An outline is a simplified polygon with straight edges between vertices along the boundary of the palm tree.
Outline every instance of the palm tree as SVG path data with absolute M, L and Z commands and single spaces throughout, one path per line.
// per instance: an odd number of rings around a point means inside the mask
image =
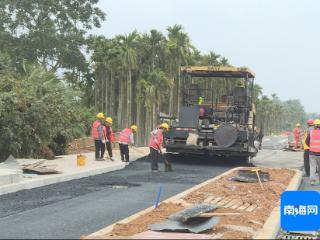
M 169 114 L 172 115 L 174 110 L 174 103 L 177 102 L 177 113 L 179 116 L 180 108 L 181 90 L 180 65 L 188 65 L 187 59 L 191 56 L 192 46 L 189 38 L 187 34 L 183 32 L 183 27 L 180 25 L 175 25 L 167 27 L 168 35 L 168 41 L 167 45 L 170 55 L 171 62 L 170 66 L 170 70 L 171 74 L 175 81 L 176 91 L 173 87 L 170 94 L 170 107 Z M 176 92 L 176 96 L 174 99 L 174 92 Z M 178 77 L 176 74 L 178 69 Z
M 124 118 L 123 125 L 127 126 L 127 125 L 132 123 L 132 70 L 133 70 L 137 67 L 136 62 L 137 64 L 136 42 L 136 38 L 137 39 L 139 35 L 137 31 L 136 30 L 126 35 L 121 35 L 116 38 L 118 38 L 118 42 L 121 50 L 121 54 L 123 59 L 123 65 L 127 72 L 127 78 L 126 85 L 123 81 L 122 87 L 123 93 L 124 91 L 124 87 L 126 86 L 127 87 L 126 96 L 127 100 L 126 105 L 126 118 Z M 124 97 L 124 94 L 121 96 Z

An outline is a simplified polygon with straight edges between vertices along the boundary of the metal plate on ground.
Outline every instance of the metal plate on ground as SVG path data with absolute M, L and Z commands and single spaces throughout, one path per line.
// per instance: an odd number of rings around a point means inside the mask
M 217 205 L 206 203 L 202 203 L 200 204 L 195 204 L 191 207 L 187 208 L 168 217 L 169 220 L 179 221 L 184 222 L 191 218 L 196 217 L 203 213 L 211 211 L 216 209 L 220 207 Z
M 168 231 L 181 232 L 185 232 L 200 233 L 209 229 L 210 229 L 218 223 L 220 219 L 219 217 L 206 218 L 198 217 L 193 217 L 184 222 L 181 222 L 168 219 L 168 220 L 158 223 L 150 225 L 149 228 L 150 229 L 154 231 Z

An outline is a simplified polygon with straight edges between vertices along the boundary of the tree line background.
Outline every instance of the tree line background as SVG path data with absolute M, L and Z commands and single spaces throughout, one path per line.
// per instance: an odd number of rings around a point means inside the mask
M 206 54 L 201 53 L 193 44 L 181 25 L 169 26 L 164 33 L 154 29 L 144 33 L 134 31 L 111 38 L 89 35 L 91 28 L 99 28 L 106 15 L 97 5 L 98 0 L 1 0 L 0 6 L 0 160 L 11 154 L 18 157 L 53 157 L 53 154 L 64 154 L 69 142 L 75 138 L 89 135 L 91 124 L 97 112 L 101 111 L 114 119 L 113 128 L 117 131 L 134 123 L 138 125 L 137 143 L 142 146 L 147 143 L 150 131 L 159 123 L 159 112 L 172 116 L 177 116 L 182 86 L 179 76 L 179 66 L 188 65 L 230 65 L 228 59 L 212 51 Z M 265 134 L 292 129 L 295 123 L 305 121 L 307 117 L 303 107 L 298 99 L 282 101 L 274 94 L 270 97 L 263 94 L 262 86 L 255 85 L 255 100 L 257 111 L 257 127 L 263 127 Z M 227 81 L 216 81 L 214 87 L 217 92 L 226 88 Z

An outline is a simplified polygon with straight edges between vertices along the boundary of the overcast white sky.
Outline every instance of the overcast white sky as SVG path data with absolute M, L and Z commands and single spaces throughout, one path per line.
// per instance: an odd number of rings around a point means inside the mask
M 318 96 L 320 96 L 320 60 L 320 1 L 314 0 L 100 0 L 99 6 L 107 15 L 106 21 L 102 23 L 102 28 L 93 32 L 97 34 L 102 34 L 109 37 L 119 34 L 127 33 L 136 29 L 140 32 L 146 32 L 153 28 L 165 32 L 168 25 L 181 24 L 189 35 L 193 44 L 204 54 L 212 50 L 228 58 L 231 64 L 237 66 L 249 66 L 256 74 L 256 82 L 262 86 L 266 94 L 276 93 L 283 100 L 295 98 L 300 99 L 307 112 L 320 112 Z

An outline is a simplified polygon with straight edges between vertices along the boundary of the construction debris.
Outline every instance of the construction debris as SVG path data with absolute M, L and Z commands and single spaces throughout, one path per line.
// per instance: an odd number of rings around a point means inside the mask
M 220 219 L 219 217 L 213 217 L 209 218 L 203 217 L 193 217 L 184 222 L 172 220 L 169 219 L 165 221 L 155 224 L 153 224 L 149 226 L 151 230 L 156 231 L 168 231 L 181 232 L 179 231 L 185 232 L 200 233 L 209 229 L 213 229 L 211 228 L 218 223 Z
M 229 180 L 241 182 L 254 183 L 259 182 L 261 187 L 261 182 L 266 182 L 270 180 L 270 177 L 268 172 L 264 172 L 259 169 L 248 169 L 243 170 L 238 170 L 238 175 L 231 178 Z M 263 190 L 263 187 L 262 188 Z
M 16 171 L 17 173 L 21 173 L 22 175 L 22 168 L 17 160 L 11 155 L 4 161 L 4 162 L 0 164 L 0 168 L 3 169 L 8 169 Z
M 190 219 L 190 218 L 197 217 L 203 213 L 204 213 L 220 208 L 216 205 L 204 203 L 200 203 L 202 204 L 195 204 L 191 207 L 185 209 L 168 217 L 168 219 L 176 221 L 184 222 Z
M 154 231 L 188 231 L 194 233 L 199 233 L 204 231 L 210 229 L 219 222 L 219 218 L 215 216 L 209 216 L 207 215 L 203 216 L 201 215 L 208 212 L 218 208 L 218 206 L 211 204 L 204 203 L 200 204 L 194 204 L 193 206 L 176 213 L 168 217 L 168 219 L 162 222 L 150 225 L 150 229 Z
M 62 173 L 58 171 L 48 167 L 47 165 L 43 165 L 45 164 L 45 160 L 41 161 L 36 163 L 24 165 L 23 166 L 22 171 L 23 169 L 23 173 L 28 174 L 37 174 L 41 175 L 52 174 L 57 174 Z

